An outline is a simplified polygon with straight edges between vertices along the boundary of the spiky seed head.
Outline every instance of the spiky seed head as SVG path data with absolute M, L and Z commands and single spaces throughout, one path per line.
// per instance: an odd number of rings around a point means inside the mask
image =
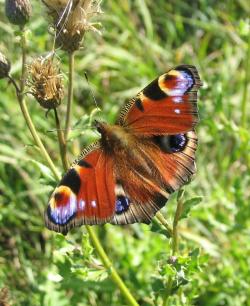
M 79 49 L 80 45 L 85 33 L 91 30 L 100 33 L 97 26 L 100 26 L 100 23 L 95 23 L 89 22 L 93 17 L 101 13 L 100 5 L 101 1 L 85 0 L 43 0 L 43 3 L 47 6 L 48 10 L 48 14 L 52 17 L 52 21 L 56 32 L 56 42 L 57 46 L 68 52 L 72 52 Z
M 29 0 L 5 0 L 5 13 L 7 17 L 12 24 L 18 25 L 22 27 L 27 23 L 31 15 L 32 10 L 31 5 Z
M 0 51 L 0 79 L 5 78 L 8 76 L 10 71 L 11 67 L 10 63 L 2 53 Z
M 51 58 L 47 59 L 41 57 L 34 60 L 32 64 L 28 66 L 28 69 L 30 77 L 31 92 L 36 99 L 43 108 L 47 109 L 51 109 L 55 108 L 59 106 L 64 96 L 64 89 L 62 76 L 59 69 L 58 64 L 54 64 Z

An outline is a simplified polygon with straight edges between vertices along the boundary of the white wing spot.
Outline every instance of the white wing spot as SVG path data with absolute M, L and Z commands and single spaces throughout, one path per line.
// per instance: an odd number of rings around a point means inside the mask
M 175 109 L 175 111 L 174 109 L 175 113 L 180 114 L 181 113 L 180 109 Z
M 94 200 L 91 201 L 91 206 L 95 208 L 97 205 L 96 201 Z
M 84 200 L 80 200 L 79 202 L 79 206 L 80 210 L 84 210 L 85 208 L 85 206 L 86 204 Z
M 174 96 L 173 99 L 174 103 L 179 103 L 183 102 L 182 97 L 180 96 Z

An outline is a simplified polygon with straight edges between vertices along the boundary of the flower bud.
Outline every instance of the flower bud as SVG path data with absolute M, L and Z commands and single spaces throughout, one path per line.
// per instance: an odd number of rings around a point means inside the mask
M 0 79 L 8 77 L 10 70 L 11 67 L 10 63 L 2 53 L 0 51 Z
M 30 78 L 31 92 L 36 99 L 43 108 L 47 109 L 51 109 L 55 108 L 59 106 L 64 95 L 64 89 L 62 81 L 62 76 L 58 67 L 58 66 L 54 65 L 51 59 L 38 58 L 34 60 L 32 64 L 27 68 L 30 74 Z
M 28 21 L 30 17 L 31 13 L 31 5 L 29 0 L 5 0 L 5 13 L 7 17 L 12 24 L 18 25 L 23 27 Z

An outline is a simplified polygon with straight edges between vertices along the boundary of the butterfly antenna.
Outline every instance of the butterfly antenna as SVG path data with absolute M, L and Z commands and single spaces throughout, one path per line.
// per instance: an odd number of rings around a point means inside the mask
M 67 20 L 71 11 L 73 4 L 73 0 L 69 0 L 67 3 L 67 4 L 65 8 L 56 25 L 56 27 L 59 27 L 60 24 L 63 20 L 64 18 L 64 21 L 59 31 L 55 37 L 55 39 L 60 35 L 64 28 L 67 22 Z
M 76 130 L 83 130 L 83 128 L 86 128 L 92 130 L 96 130 L 96 128 L 94 127 L 92 127 L 88 125 L 84 126 L 80 127 L 82 128 L 70 128 L 69 130 L 73 131 Z M 59 131 L 66 131 L 66 129 L 60 128 L 61 129 L 54 128 L 56 129 L 47 130 L 46 133 L 51 133 Z
M 101 109 L 100 108 L 98 105 L 97 101 L 95 97 L 88 78 L 87 72 L 84 72 L 85 77 L 89 87 L 91 95 L 95 104 L 97 109 Z

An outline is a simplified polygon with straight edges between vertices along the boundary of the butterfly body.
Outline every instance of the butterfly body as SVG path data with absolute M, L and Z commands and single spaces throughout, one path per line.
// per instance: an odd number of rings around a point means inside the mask
M 197 99 L 197 91 L 201 84 L 196 68 L 188 65 L 181 65 L 164 74 L 153 81 L 123 108 L 115 126 L 96 121 L 95 126 L 101 137 L 99 141 L 85 149 L 77 160 L 72 164 L 71 168 L 65 175 L 51 196 L 45 215 L 46 225 L 53 230 L 66 233 L 70 228 L 84 224 L 103 224 L 108 222 L 114 224 L 126 224 L 138 222 L 149 223 L 156 212 L 165 205 L 170 194 L 179 188 L 188 181 L 195 171 L 195 164 L 194 160 L 197 143 L 196 133 L 192 130 L 198 122 Z

